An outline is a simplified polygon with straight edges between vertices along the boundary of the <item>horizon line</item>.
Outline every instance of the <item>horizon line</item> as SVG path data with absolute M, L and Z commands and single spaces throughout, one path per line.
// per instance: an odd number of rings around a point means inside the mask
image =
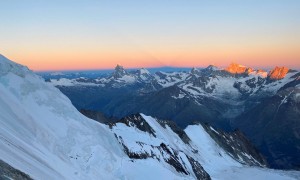
M 90 71 L 110 71 L 115 69 L 115 67 L 111 68 L 94 68 L 88 69 L 90 68 L 76 69 L 58 69 L 40 70 L 36 70 L 30 69 L 34 72 L 40 73 L 41 72 L 71 72 Z M 161 66 L 143 67 L 128 67 L 123 69 L 127 70 L 131 70 L 142 69 L 142 68 L 147 69 L 168 68 L 172 68 L 177 69 L 175 68 L 181 69 L 179 68 L 185 69 L 200 68 L 205 68 L 211 65 L 212 65 L 212 64 L 205 66 Z M 268 71 L 276 67 L 286 67 L 292 70 L 296 70 L 299 71 L 300 69 L 300 67 L 292 68 L 291 68 L 287 66 L 271 66 L 265 67 L 259 66 L 251 67 L 247 66 L 245 67 L 252 68 L 255 70 L 260 70 L 260 69 Z M 229 66 L 221 66 L 213 65 L 221 69 L 224 69 Z M 118 64 L 115 66 L 119 65 L 123 67 L 125 67 L 119 64 Z

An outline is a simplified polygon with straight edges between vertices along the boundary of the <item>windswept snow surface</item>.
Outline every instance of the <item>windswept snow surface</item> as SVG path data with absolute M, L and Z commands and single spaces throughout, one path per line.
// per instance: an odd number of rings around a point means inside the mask
M 68 98 L 51 85 L 47 84 L 40 78 L 28 70 L 16 74 L 14 71 L 7 71 L 0 76 L 0 159 L 1 159 L 14 167 L 28 174 L 35 179 L 78 179 L 113 178 L 119 170 L 121 163 L 121 158 L 125 156 L 114 136 L 109 131 L 107 127 L 86 118 L 77 111 L 72 105 Z M 20 67 L 14 64 L 12 69 Z M 1 69 L 2 65 L 3 60 L 1 60 Z

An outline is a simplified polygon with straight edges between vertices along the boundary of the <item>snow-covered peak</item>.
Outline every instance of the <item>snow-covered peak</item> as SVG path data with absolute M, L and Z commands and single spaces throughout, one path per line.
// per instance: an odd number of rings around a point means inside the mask
M 191 74 L 196 74 L 200 72 L 199 69 L 198 69 L 194 67 L 194 68 L 191 69 Z
M 134 76 L 140 81 L 138 82 L 146 82 L 151 79 L 152 79 L 152 75 L 151 74 L 147 69 L 143 68 L 142 68 L 140 69 L 139 69 L 134 72 Z
M 143 68 L 142 68 L 138 70 L 139 74 L 145 74 L 149 75 L 150 73 L 147 69 Z
M 268 73 L 266 71 L 262 70 L 258 70 L 257 69 L 256 74 L 263 78 L 266 78 Z
M 250 68 L 246 67 L 246 66 L 235 63 L 231 63 L 225 70 L 230 73 L 233 74 L 239 74 L 248 73 L 248 74 L 254 71 L 252 70 L 254 69 Z
M 4 56 L 0 54 L 0 76 L 3 75 L 4 75 L 10 72 L 15 74 L 19 76 L 25 76 L 25 74 L 30 72 L 28 68 L 19 64 L 16 63 L 10 60 Z
M 220 68 L 214 65 L 210 65 L 204 69 L 212 71 L 220 70 Z
M 263 78 L 266 78 L 268 74 L 269 73 L 263 70 L 259 69 L 260 70 L 256 70 L 254 71 L 249 73 L 249 75 L 256 76 Z

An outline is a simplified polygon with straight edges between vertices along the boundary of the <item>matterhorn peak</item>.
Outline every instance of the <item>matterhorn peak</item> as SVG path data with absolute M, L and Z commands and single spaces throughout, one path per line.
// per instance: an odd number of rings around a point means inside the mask
M 115 71 L 123 71 L 124 69 L 124 67 L 118 64 L 117 64 L 115 68 Z
M 113 77 L 116 78 L 120 78 L 127 74 L 127 73 L 123 67 L 124 66 L 122 66 L 118 64 L 117 65 L 115 68 L 115 71 L 113 73 Z
M 285 67 L 280 67 L 276 66 L 274 69 L 269 72 L 268 77 L 272 80 L 276 80 L 283 79 L 289 71 L 289 68 Z

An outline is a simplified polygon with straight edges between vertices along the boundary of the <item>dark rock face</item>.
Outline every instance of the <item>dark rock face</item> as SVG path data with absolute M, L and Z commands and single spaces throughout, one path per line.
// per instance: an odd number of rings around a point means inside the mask
M 3 180 L 15 179 L 18 180 L 31 180 L 32 178 L 26 174 L 12 167 L 8 164 L 4 162 L 1 159 L 0 161 L 0 179 Z
M 140 114 L 134 114 L 136 115 L 131 115 L 123 118 L 119 121 L 117 123 L 121 123 L 125 124 L 129 127 L 135 127 L 144 132 L 146 132 L 156 137 L 155 132 L 152 128 L 145 120 Z M 115 125 L 116 123 L 110 125 L 111 126 Z
M 103 113 L 96 111 L 81 109 L 80 112 L 84 115 L 89 118 L 97 121 L 98 122 L 102 123 L 107 124 L 117 121 L 118 119 L 112 117 L 110 118 L 106 117 Z
M 205 171 L 199 162 L 194 160 L 194 159 L 188 156 L 187 157 L 188 159 L 191 165 L 192 165 L 193 171 L 195 174 L 198 180 L 209 180 L 211 179 L 209 174 Z
M 158 121 L 162 127 L 166 128 L 166 126 L 170 127 L 174 133 L 175 132 L 178 135 L 185 144 L 189 144 L 190 140 L 190 139 L 187 135 L 181 128 L 177 126 L 175 122 L 164 120 L 158 120 Z
M 212 93 L 215 88 L 216 87 L 212 86 L 206 87 L 209 81 L 210 81 L 210 77 L 202 76 L 198 77 L 196 77 L 192 79 L 188 80 L 193 84 L 194 87 L 199 87 L 204 90 L 204 91 L 208 93 Z
M 179 158 L 181 157 L 178 157 L 178 153 L 172 149 L 171 148 L 167 147 L 164 143 L 161 143 L 160 146 L 161 152 L 165 152 L 168 156 L 169 157 L 164 157 L 164 160 L 169 164 L 175 168 L 177 172 L 179 172 L 183 173 L 187 175 L 189 174 L 188 170 L 187 172 L 184 166 L 185 165 L 182 161 L 182 159 L 180 162 Z M 175 153 L 172 153 L 173 151 Z M 172 152 L 170 151 L 172 150 Z

